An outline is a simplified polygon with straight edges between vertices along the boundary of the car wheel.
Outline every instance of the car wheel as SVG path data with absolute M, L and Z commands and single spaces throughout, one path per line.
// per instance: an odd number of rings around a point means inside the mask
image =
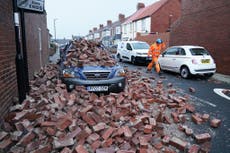
M 189 69 L 185 66 L 183 66 L 180 71 L 180 73 L 181 77 L 186 79 L 189 78 L 191 74 L 190 73 Z
M 131 57 L 131 62 L 132 64 L 136 64 L 136 61 L 134 56 Z
M 121 62 L 122 62 L 122 60 L 120 54 L 118 54 L 117 57 L 118 61 Z

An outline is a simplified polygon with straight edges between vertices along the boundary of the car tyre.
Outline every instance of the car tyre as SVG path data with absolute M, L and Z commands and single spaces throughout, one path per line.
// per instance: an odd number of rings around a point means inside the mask
M 183 66 L 180 71 L 180 73 L 181 77 L 185 79 L 189 78 L 191 74 L 187 66 Z
M 121 62 L 122 62 L 121 55 L 119 53 L 117 56 L 118 61 Z

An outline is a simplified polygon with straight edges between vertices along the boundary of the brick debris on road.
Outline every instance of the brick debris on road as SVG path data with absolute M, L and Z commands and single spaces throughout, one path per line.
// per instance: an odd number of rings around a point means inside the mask
M 211 149 L 212 133 L 196 133 L 185 123 L 192 122 L 195 124 L 201 124 L 208 123 L 208 128 L 218 128 L 221 124 L 221 120 L 205 114 L 198 113 L 192 103 L 192 99 L 187 96 L 178 95 L 171 82 L 166 87 L 161 79 L 157 80 L 153 78 L 149 78 L 143 77 L 140 71 L 131 71 L 126 68 L 126 74 L 127 84 L 124 92 L 97 95 L 97 94 L 88 92 L 83 86 L 76 86 L 72 92 L 67 92 L 66 85 L 62 83 L 58 76 L 58 65 L 54 64 L 50 64 L 42 69 L 34 75 L 35 79 L 30 82 L 31 90 L 26 99 L 21 104 L 17 104 L 11 107 L 9 112 L 2 122 L 2 130 L 0 130 L 0 149 L 4 151 L 15 153 L 24 152 L 31 152 L 35 153 L 42 152 L 54 152 L 69 153 L 73 152 L 80 153 L 94 152 L 101 153 L 106 152 L 110 153 L 159 152 L 169 153 L 180 152 L 187 152 L 191 153 L 202 152 L 209 152 Z M 196 92 L 191 87 L 190 92 Z

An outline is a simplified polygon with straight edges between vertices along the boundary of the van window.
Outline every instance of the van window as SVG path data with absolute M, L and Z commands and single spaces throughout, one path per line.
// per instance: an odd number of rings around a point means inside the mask
M 129 50 L 132 50 L 132 48 L 130 44 L 128 42 L 126 47 L 128 51 Z
M 134 49 L 149 49 L 151 47 L 146 43 L 132 43 Z

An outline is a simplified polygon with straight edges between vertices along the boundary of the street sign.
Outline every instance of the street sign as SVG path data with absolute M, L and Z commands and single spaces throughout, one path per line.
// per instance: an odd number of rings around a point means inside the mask
M 19 8 L 23 8 L 23 9 L 35 11 L 42 12 L 44 11 L 44 0 L 17 0 L 17 5 Z

